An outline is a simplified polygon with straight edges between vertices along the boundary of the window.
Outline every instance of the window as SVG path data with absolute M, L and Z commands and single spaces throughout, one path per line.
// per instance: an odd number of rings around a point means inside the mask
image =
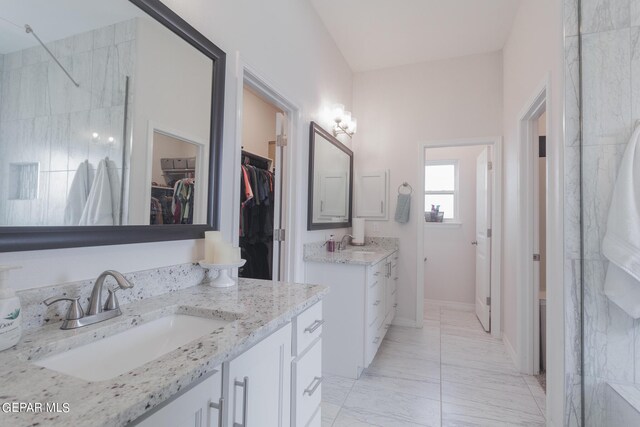
M 431 212 L 432 205 L 440 207 L 440 212 L 444 212 L 444 220 L 448 222 L 455 222 L 458 218 L 458 160 L 439 160 L 437 161 L 425 161 L 425 212 Z

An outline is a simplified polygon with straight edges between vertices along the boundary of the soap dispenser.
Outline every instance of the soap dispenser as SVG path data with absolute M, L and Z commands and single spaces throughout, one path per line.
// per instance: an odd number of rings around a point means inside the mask
M 325 243 L 327 247 L 327 251 L 330 252 L 335 252 L 335 242 L 334 235 L 330 235 L 330 238 Z
M 20 268 L 11 266 L 0 266 L 0 351 L 7 349 L 14 346 L 19 342 L 22 333 L 21 316 L 21 306 L 20 301 L 13 289 L 9 287 L 7 278 L 10 270 Z

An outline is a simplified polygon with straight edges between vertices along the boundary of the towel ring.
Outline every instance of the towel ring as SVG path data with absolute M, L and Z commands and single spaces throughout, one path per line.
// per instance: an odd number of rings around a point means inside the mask
M 401 194 L 412 194 L 413 190 L 411 186 L 411 185 L 406 182 L 403 182 L 398 188 L 398 193 Z M 408 186 L 409 193 L 402 193 L 402 188 L 407 188 Z

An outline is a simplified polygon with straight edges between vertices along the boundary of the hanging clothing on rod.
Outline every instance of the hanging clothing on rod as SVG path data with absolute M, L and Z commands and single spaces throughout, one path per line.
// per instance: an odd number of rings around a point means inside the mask
M 240 246 L 243 258 L 248 260 L 240 273 L 241 277 L 245 277 L 261 279 L 271 279 L 272 271 L 271 258 L 273 246 L 274 202 L 275 177 L 274 173 L 267 169 L 252 165 L 250 161 L 243 160 L 241 170 Z
M 177 181 L 175 184 L 173 194 L 173 199 L 171 207 L 171 211 L 173 215 L 173 224 L 193 224 L 193 210 L 195 186 L 195 182 L 193 178 L 185 178 Z

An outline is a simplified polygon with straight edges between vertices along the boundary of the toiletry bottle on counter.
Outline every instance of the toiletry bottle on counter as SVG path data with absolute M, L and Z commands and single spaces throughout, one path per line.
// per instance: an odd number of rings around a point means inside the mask
M 332 234 L 329 239 L 326 243 L 328 253 L 329 252 L 335 252 L 335 242 L 334 237 Z
M 7 278 L 9 270 L 15 269 L 20 267 L 4 266 L 0 266 L 0 351 L 7 349 L 18 343 L 21 337 L 22 330 L 21 319 L 21 304 L 13 289 L 9 287 Z

